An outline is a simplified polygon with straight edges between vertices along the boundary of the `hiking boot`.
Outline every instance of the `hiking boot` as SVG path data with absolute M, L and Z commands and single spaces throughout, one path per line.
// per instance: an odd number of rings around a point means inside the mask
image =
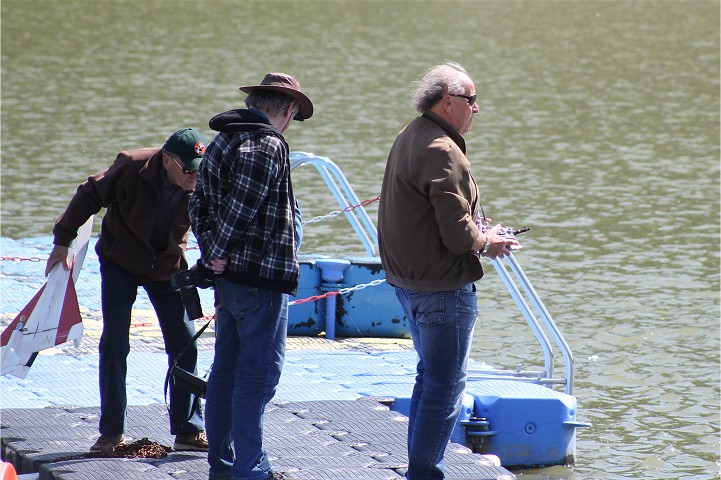
M 125 439 L 123 434 L 115 435 L 101 434 L 95 443 L 95 444 L 90 447 L 90 452 L 113 452 L 115 449 L 117 447 L 123 443 Z
M 189 433 L 176 435 L 173 449 L 177 451 L 208 451 L 208 443 L 206 435 L 204 431 L 198 431 Z

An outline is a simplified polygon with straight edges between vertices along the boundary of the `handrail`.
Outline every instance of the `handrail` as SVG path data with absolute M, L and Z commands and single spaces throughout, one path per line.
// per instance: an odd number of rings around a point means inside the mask
M 545 375 L 549 377 L 553 376 L 553 364 L 554 354 L 550 343 L 546 335 L 525 301 L 516 285 L 511 278 L 503 265 L 498 258 L 493 258 L 491 262 L 496 270 L 507 289 L 516 303 L 537 339 L 543 350 L 544 356 Z
M 346 207 L 361 203 L 338 166 L 328 158 L 305 152 L 295 151 L 290 153 L 291 170 L 306 164 L 313 165 L 318 171 L 341 208 L 344 212 L 348 220 L 364 246 L 369 256 L 377 256 L 376 251 L 378 240 L 376 227 L 363 207 L 346 211 Z
M 526 320 L 540 345 L 544 355 L 544 372 L 517 372 L 499 371 L 501 377 L 521 381 L 545 384 L 565 384 L 565 393 L 572 394 L 573 384 L 573 357 L 569 346 L 513 255 L 509 254 L 504 257 L 516 280 L 514 281 L 500 258 L 491 259 L 492 264 Z M 375 225 L 363 207 L 351 209 L 345 207 L 361 203 L 338 166 L 328 158 L 305 152 L 296 151 L 290 153 L 291 170 L 306 164 L 313 165 L 318 171 L 362 242 L 369 256 L 376 256 L 378 239 Z M 565 378 L 553 378 L 554 370 L 554 354 L 552 345 L 547 336 L 546 330 L 563 356 L 565 367 Z M 489 376 L 494 376 L 493 372 L 469 372 L 469 379 L 480 378 L 477 374 Z M 521 288 L 540 318 L 540 323 L 524 298 Z M 516 285 L 516 281 L 520 284 L 521 289 Z
M 565 369 L 565 393 L 571 395 L 573 388 L 573 376 L 574 360 L 569 346 L 528 279 L 520 265 L 511 253 L 504 257 L 516 279 L 531 302 L 546 329 L 550 334 L 564 359 Z M 553 375 L 553 352 L 549 341 L 535 316 L 522 296 L 519 289 L 511 278 L 500 258 L 490 259 L 494 267 L 509 291 L 538 340 L 544 352 L 546 376 L 550 379 Z

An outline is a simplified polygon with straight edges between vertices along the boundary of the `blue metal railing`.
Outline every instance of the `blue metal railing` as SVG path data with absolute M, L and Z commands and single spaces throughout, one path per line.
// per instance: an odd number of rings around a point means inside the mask
M 291 170 L 307 164 L 314 166 L 318 171 L 341 208 L 343 212 L 361 241 L 369 256 L 377 256 L 377 249 L 378 239 L 375 225 L 363 207 L 350 210 L 345 209 L 349 206 L 358 205 L 360 201 L 338 166 L 328 158 L 314 155 L 310 153 L 294 151 L 290 153 Z
M 530 327 L 543 351 L 545 371 L 522 371 L 518 368 L 512 371 L 495 369 L 469 371 L 469 380 L 485 378 L 505 379 L 543 384 L 547 385 L 560 384 L 564 385 L 565 393 L 572 395 L 574 361 L 570 348 L 513 254 L 504 257 L 515 279 L 511 276 L 500 258 L 490 260 Z M 378 239 L 375 225 L 363 207 L 350 209 L 346 208 L 361 203 L 338 166 L 328 158 L 304 152 L 290 152 L 291 170 L 306 164 L 312 165 L 317 169 L 370 256 L 376 256 Z M 565 369 L 564 378 L 554 378 L 554 351 L 546 333 L 550 335 L 563 357 Z M 529 301 L 536 313 L 529 306 Z
M 554 384 L 564 384 L 564 393 L 571 395 L 573 388 L 573 374 L 574 362 L 572 353 L 569 346 L 513 254 L 503 257 L 510 268 L 515 280 L 510 275 L 501 258 L 490 259 L 492 264 L 532 330 L 544 353 L 544 372 L 528 371 L 479 371 L 469 372 L 469 379 L 492 378 L 503 378 L 549 385 Z M 564 378 L 553 378 L 554 372 L 554 352 L 546 333 L 547 331 L 563 356 L 565 369 Z M 526 300 L 527 297 L 540 320 L 536 316 Z M 516 282 L 521 285 L 521 289 L 517 286 Z

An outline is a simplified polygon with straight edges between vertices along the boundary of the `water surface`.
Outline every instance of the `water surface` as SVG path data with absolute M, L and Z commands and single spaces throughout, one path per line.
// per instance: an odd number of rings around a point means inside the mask
M 297 77 L 316 105 L 315 117 L 287 131 L 291 148 L 330 157 L 341 167 L 361 199 L 377 196 L 387 153 L 397 132 L 415 116 L 408 98 L 409 85 L 431 65 L 450 58 L 465 65 L 476 82 L 480 111 L 466 140 L 487 214 L 505 224 L 531 227 L 518 258 L 574 350 L 579 418 L 594 423 L 592 428 L 578 431 L 577 465 L 522 473 L 521 478 L 646 479 L 711 479 L 719 476 L 719 1 L 385 1 L 100 1 L 2 0 L 1 235 L 20 239 L 47 235 L 81 180 L 108 165 L 119 150 L 160 144 L 176 129 L 190 125 L 212 137 L 206 121 L 219 111 L 242 106 L 238 86 L 257 82 L 267 71 L 285 71 Z M 541 364 L 542 355 L 489 264 L 487 278 L 478 283 L 481 309 L 472 355 L 503 366 Z M 340 217 L 307 229 L 304 251 L 328 253 L 363 250 Z M 321 215 L 337 208 L 313 169 L 301 169 L 294 180 L 307 216 Z

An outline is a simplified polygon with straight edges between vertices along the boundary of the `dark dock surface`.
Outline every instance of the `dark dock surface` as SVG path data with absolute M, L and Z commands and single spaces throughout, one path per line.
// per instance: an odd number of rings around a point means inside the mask
M 267 407 L 265 430 L 266 448 L 276 469 L 300 480 L 397 480 L 403 478 L 406 467 L 406 417 L 388 408 L 387 397 L 410 397 L 414 378 L 416 357 L 409 341 L 400 339 L 344 339 L 333 341 L 322 338 L 289 337 L 286 362 L 276 397 Z M 0 440 L 3 460 L 12 463 L 21 478 L 47 480 L 103 480 L 107 479 L 180 480 L 206 480 L 208 473 L 206 453 L 169 451 L 163 458 L 87 458 L 88 450 L 98 436 L 99 398 L 97 379 L 97 328 L 86 318 L 86 335 L 80 348 L 67 347 L 39 355 L 25 380 L 7 376 L 0 377 Z M 126 442 L 136 442 L 145 438 L 156 445 L 173 446 L 162 388 L 168 364 L 156 328 L 136 329 L 132 334 L 127 387 L 129 401 Z M 473 453 L 467 447 L 451 443 L 446 450 L 445 471 L 448 480 L 510 480 L 516 476 L 494 463 L 494 458 Z M 203 375 L 212 362 L 212 338 L 205 336 L 199 340 L 199 370 Z

